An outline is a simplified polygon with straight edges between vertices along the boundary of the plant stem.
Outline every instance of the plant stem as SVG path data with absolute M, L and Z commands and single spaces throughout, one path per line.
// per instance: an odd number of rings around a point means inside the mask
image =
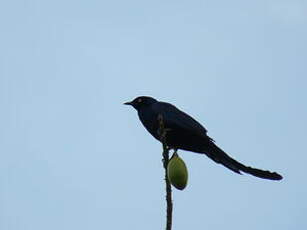
M 166 230 L 171 230 L 172 228 L 172 213 L 173 209 L 172 196 L 172 190 L 171 185 L 168 179 L 167 171 L 167 167 L 169 162 L 169 148 L 167 147 L 166 140 L 166 135 L 167 129 L 165 129 L 162 115 L 160 115 L 158 116 L 159 126 L 159 131 L 158 131 L 160 135 L 163 148 L 163 164 L 165 171 L 165 175 L 166 195 L 166 201 L 167 205 L 166 214 Z

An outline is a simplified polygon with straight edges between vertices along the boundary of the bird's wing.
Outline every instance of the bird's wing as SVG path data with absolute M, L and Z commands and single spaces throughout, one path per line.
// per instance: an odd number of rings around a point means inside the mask
M 183 130 L 192 134 L 204 136 L 208 137 L 207 136 L 207 130 L 198 122 L 190 116 L 177 108 L 171 104 L 163 102 L 159 102 L 156 108 L 156 112 L 161 114 L 163 117 L 164 122 L 166 127 L 170 128 L 179 129 Z

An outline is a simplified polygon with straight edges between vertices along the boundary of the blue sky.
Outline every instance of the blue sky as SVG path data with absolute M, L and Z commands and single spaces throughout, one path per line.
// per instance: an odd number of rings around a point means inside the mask
M 307 210 L 306 162 L 307 96 L 306 90 L 307 30 L 307 2 L 298 0 L 240 1 L 85 1 L 16 1 L 0 2 L 0 105 L 2 109 L 0 115 L 0 230 L 73 229 L 164 229 L 165 209 L 161 145 L 149 135 L 139 122 L 136 112 L 121 104 L 139 95 L 151 95 L 160 100 L 171 102 L 201 122 L 220 146 L 234 158 L 248 165 L 279 172 L 285 177 L 281 182 L 267 181 L 245 175 L 237 175 L 201 155 L 182 151 L 178 152 L 189 168 L 189 185 L 184 191 L 174 190 L 174 229 L 277 229 L 282 230 L 307 228 L 305 214 Z

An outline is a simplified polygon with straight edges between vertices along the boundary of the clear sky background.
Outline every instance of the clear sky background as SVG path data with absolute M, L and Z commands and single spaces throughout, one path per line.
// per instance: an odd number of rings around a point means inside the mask
M 139 121 L 136 112 L 122 103 L 141 95 L 151 95 L 160 100 L 171 102 L 201 122 L 220 146 L 233 157 L 248 165 L 279 172 L 285 177 L 281 182 L 263 180 L 247 175 L 240 176 L 213 162 L 205 156 L 183 151 L 178 152 L 189 168 L 189 185 L 184 191 L 174 190 L 174 230 L 199 229 L 273 230 L 307 229 L 306 140 L 307 118 L 307 2 L 303 0 L 215 1 L 144 1 L 138 0 L 92 1 L 30 1 L 13 0 L 0 3 L 0 210 L 0 230 L 109 229 L 165 229 L 165 197 L 161 150 L 161 145 L 148 134 Z

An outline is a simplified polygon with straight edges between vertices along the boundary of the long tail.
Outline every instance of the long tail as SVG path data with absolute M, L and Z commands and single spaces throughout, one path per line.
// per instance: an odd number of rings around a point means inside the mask
M 235 160 L 229 156 L 221 149 L 212 142 L 210 140 L 210 144 L 206 145 L 206 149 L 204 152 L 207 156 L 216 162 L 221 164 L 228 168 L 229 169 L 241 175 L 241 171 L 252 175 L 260 178 L 272 180 L 281 180 L 283 177 L 279 174 L 278 173 L 254 168 L 247 166 L 246 166 Z

